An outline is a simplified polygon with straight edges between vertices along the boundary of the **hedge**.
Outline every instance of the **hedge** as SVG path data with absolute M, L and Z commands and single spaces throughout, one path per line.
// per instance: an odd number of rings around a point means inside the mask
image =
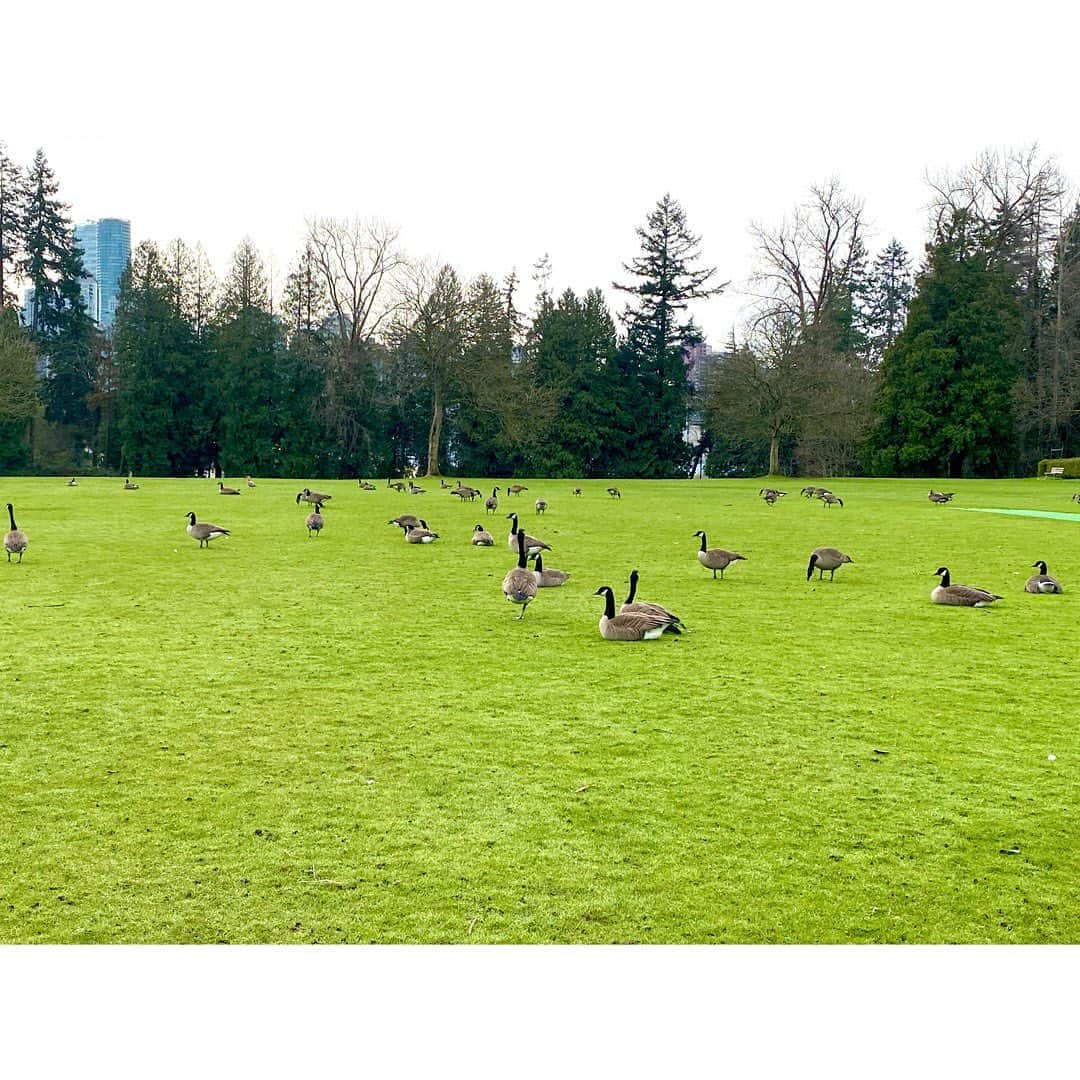
M 1060 478 L 1075 479 L 1080 479 L 1080 457 L 1072 458 L 1044 459 L 1039 462 L 1037 476 L 1042 477 L 1048 475 L 1051 468 L 1063 468 L 1064 472 Z

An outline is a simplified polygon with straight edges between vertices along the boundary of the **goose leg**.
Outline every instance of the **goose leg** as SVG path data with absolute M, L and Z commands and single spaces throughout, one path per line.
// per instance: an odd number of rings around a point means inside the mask
M 713 570 L 713 575 L 715 581 L 717 573 L 717 572 L 715 568 Z

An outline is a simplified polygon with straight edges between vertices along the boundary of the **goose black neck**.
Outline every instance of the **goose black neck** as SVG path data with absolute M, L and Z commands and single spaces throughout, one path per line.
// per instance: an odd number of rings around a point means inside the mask
M 812 576 L 813 571 L 818 560 L 818 555 L 815 553 L 811 553 L 807 571 L 807 580 L 809 580 Z
M 705 532 L 701 532 L 701 536 L 700 551 L 705 552 L 707 549 L 707 538 Z
M 1046 561 L 1040 561 L 1033 565 L 1039 568 L 1040 573 L 1045 576 L 1048 572 Z
M 630 577 L 629 582 L 629 593 L 627 597 L 626 603 L 629 604 L 633 603 L 636 593 L 638 580 L 638 576 L 636 572 L 633 572 Z
M 950 588 L 950 574 L 948 569 L 946 567 L 941 575 L 941 583 L 942 587 L 946 588 Z
M 518 562 L 518 567 L 522 569 L 527 569 L 527 551 L 525 539 L 525 534 L 524 530 L 518 530 L 517 533 L 519 553 Z
M 543 571 L 542 554 L 538 553 L 534 561 L 534 566 L 536 571 L 542 573 Z
M 615 617 L 615 609 L 614 594 L 611 588 L 605 586 L 605 617 L 611 619 Z
M 13 513 L 13 504 L 7 504 L 7 508 L 9 515 L 11 530 L 16 531 L 17 527 L 15 521 Z

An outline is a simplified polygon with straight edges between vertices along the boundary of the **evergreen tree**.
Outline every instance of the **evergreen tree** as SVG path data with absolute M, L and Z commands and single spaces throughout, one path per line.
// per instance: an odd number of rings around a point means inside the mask
M 5 145 L 0 141 L 0 310 L 18 304 L 14 289 L 15 281 L 15 267 L 22 248 L 23 216 L 26 191 L 22 170 L 9 156 Z
M 912 272 L 907 252 L 899 241 L 894 237 L 876 258 L 870 271 L 862 309 L 862 314 L 868 346 L 870 367 L 876 368 L 887 350 L 891 347 L 903 328 L 912 293 Z
M 29 463 L 29 426 L 40 405 L 37 392 L 36 365 L 37 353 L 29 333 L 20 327 L 16 311 L 12 308 L 0 308 L 0 470 L 11 470 L 23 467 Z

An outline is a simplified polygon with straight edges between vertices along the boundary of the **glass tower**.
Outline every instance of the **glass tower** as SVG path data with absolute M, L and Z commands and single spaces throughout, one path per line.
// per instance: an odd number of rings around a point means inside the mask
M 105 330 L 111 330 L 115 320 L 121 277 L 130 260 L 130 222 L 122 219 L 108 218 L 79 225 L 75 229 L 76 240 L 83 253 L 84 269 L 89 276 L 82 281 L 82 295 L 89 315 Z

